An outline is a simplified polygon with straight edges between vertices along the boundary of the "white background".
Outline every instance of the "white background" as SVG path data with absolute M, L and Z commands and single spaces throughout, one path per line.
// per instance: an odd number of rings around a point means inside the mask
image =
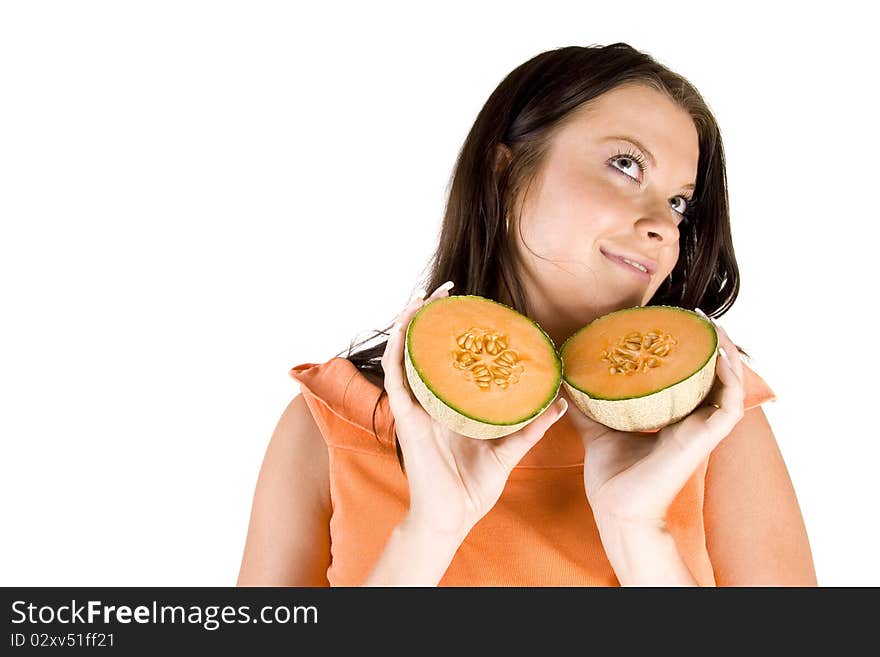
M 704 3 L 448 2 L 429 8 L 385 3 L 313 5 L 289 2 L 4 2 L 0 7 L 0 492 L 0 585 L 232 585 L 237 578 L 256 478 L 269 437 L 284 407 L 300 388 L 287 374 L 294 364 L 324 361 L 392 318 L 418 285 L 437 237 L 447 185 L 459 147 L 491 90 L 515 67 L 546 49 L 627 41 L 687 77 L 703 94 L 720 123 L 727 155 L 733 232 L 742 275 L 741 297 L 720 323 L 755 358 L 753 365 L 780 397 L 765 407 L 798 493 L 821 585 L 880 585 L 876 507 L 878 472 L 876 309 L 878 230 L 876 105 L 870 95 L 876 73 L 875 34 L 859 3 L 834 2 L 834 14 L 774 2 L 716 8 Z

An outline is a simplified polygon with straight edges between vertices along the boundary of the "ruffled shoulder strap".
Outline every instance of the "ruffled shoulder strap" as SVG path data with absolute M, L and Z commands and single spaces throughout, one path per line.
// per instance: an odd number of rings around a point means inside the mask
M 768 401 L 775 401 L 777 397 L 773 390 L 770 388 L 763 378 L 756 373 L 745 361 L 743 361 L 744 411 L 758 406 Z
M 321 364 L 305 363 L 295 366 L 289 370 L 289 375 L 300 384 L 301 392 L 328 446 L 352 449 L 373 453 L 396 454 L 393 444 L 393 419 L 386 394 L 379 400 L 382 390 L 363 375 L 350 360 L 339 357 L 335 357 Z
M 300 384 L 301 392 L 328 446 L 361 450 L 366 452 L 396 455 L 393 439 L 393 419 L 386 395 L 381 395 L 382 390 L 368 379 L 347 359 L 336 357 L 321 364 L 305 363 L 290 368 L 289 375 Z M 776 401 L 777 395 L 762 378 L 743 360 L 744 388 L 744 409 L 748 410 L 769 401 Z

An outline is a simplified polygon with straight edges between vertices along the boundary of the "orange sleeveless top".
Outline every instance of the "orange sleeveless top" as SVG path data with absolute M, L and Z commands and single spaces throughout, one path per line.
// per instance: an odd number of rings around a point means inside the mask
M 606 555 L 585 493 L 583 480 L 584 446 L 566 415 L 554 424 L 513 470 L 498 502 L 475 526 L 458 549 L 439 586 L 620 586 Z M 372 433 L 373 410 L 381 391 L 348 360 L 336 357 L 322 364 L 305 363 L 292 368 L 288 374 L 296 381 L 328 447 L 332 512 L 330 523 L 331 563 L 327 573 L 330 586 L 359 586 L 374 567 L 394 527 L 402 520 L 408 508 L 408 484 L 398 464 L 393 438 L 393 418 L 385 394 L 374 414 L 377 437 Z M 666 522 L 684 560 L 701 587 L 716 585 L 704 534 L 703 499 L 707 458 L 683 487 L 668 511 Z M 763 379 L 744 363 L 746 410 L 777 397 Z

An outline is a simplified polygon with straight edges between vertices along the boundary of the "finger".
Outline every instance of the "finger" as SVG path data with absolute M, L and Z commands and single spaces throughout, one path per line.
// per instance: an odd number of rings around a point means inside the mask
M 395 418 L 399 419 L 416 408 L 418 402 L 413 396 L 406 381 L 402 364 L 405 345 L 405 332 L 413 316 L 426 303 L 448 295 L 448 290 L 454 286 L 453 281 L 447 281 L 436 289 L 428 299 L 423 299 L 425 292 L 420 289 L 411 301 L 397 316 L 393 327 L 386 344 L 381 361 L 385 377 L 385 388 L 389 398 L 389 405 Z
M 721 385 L 714 392 L 715 407 L 705 420 L 706 424 L 710 431 L 710 443 L 717 438 L 716 444 L 733 429 L 742 417 L 744 412 L 744 387 L 740 379 L 736 377 L 728 358 L 720 357 L 716 370 Z
M 723 349 L 719 347 L 715 363 L 715 376 L 710 390 L 703 401 L 704 406 L 709 407 L 720 408 L 721 398 L 726 379 L 722 378 L 726 369 L 726 361 L 723 355 L 724 353 Z
M 743 380 L 742 359 L 741 361 L 740 353 L 735 344 L 731 341 L 726 332 L 723 328 L 718 327 L 720 345 L 723 351 L 719 356 L 727 358 L 727 362 L 735 376 L 741 381 Z
M 699 308 L 695 308 L 695 311 L 707 320 L 712 323 L 718 335 L 719 342 L 719 346 L 731 359 L 730 363 L 735 374 L 742 382 L 743 379 L 742 362 L 739 356 L 739 351 L 736 346 L 729 337 L 725 329 L 713 319 L 709 317 Z
M 426 299 L 426 303 L 432 300 L 446 296 L 448 298 L 448 290 L 452 288 L 455 284 L 451 281 L 447 281 L 440 286 Z
M 568 419 L 573 425 L 587 447 L 594 440 L 611 431 L 612 429 L 594 420 L 583 413 L 577 406 L 572 399 L 568 391 L 563 388 L 562 394 L 572 409 L 568 414 Z
M 412 305 L 420 301 L 424 302 L 426 292 L 424 288 L 419 288 L 409 300 L 402 310 L 400 311 L 395 319 L 395 324 L 400 323 L 400 322 L 404 315 L 410 312 Z
M 387 342 L 390 342 L 392 337 L 396 337 L 397 330 L 401 328 L 401 334 L 407 327 L 412 317 L 419 308 L 412 309 L 414 304 L 425 295 L 424 289 L 420 289 L 403 310 L 396 317 L 389 339 L 386 343 L 386 350 L 382 357 L 387 353 L 391 357 Z M 428 298 L 423 301 L 423 305 L 442 296 L 448 296 L 448 290 L 454 285 L 452 281 L 447 281 L 436 289 Z
M 396 419 L 400 419 L 403 415 L 412 410 L 417 402 L 413 397 L 405 381 L 405 375 L 403 371 L 403 352 L 405 341 L 404 333 L 412 318 L 425 301 L 417 295 L 404 309 L 398 316 L 385 347 L 381 362 L 384 372 L 384 386 L 388 395 L 392 413 Z
M 509 435 L 494 441 L 492 446 L 496 456 L 509 471 L 520 461 L 523 457 L 543 436 L 549 428 L 565 414 L 568 408 L 568 402 L 564 399 L 558 398 L 547 409 L 525 427 Z
M 402 335 L 416 311 L 417 313 L 418 307 L 413 309 L 413 304 L 424 296 L 424 289 L 419 289 L 416 294 L 410 301 L 408 305 L 396 316 L 392 330 L 386 343 L 386 349 L 383 355 L 383 369 L 385 369 L 385 364 L 384 357 L 386 353 L 391 358 L 391 352 L 388 348 L 388 343 L 397 334 L 399 328 Z M 448 290 L 452 288 L 454 284 L 452 281 L 447 281 L 436 289 L 428 298 L 424 300 L 423 304 L 444 296 L 448 296 Z

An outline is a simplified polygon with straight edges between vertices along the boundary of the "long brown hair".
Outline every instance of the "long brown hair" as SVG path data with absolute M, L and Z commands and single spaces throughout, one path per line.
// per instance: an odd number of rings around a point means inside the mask
M 603 46 L 568 46 L 544 52 L 521 64 L 506 76 L 486 101 L 466 138 L 455 163 L 439 240 L 422 287 L 430 293 L 448 279 L 456 283 L 452 293 L 478 295 L 497 300 L 503 288 L 512 307 L 529 317 L 532 311 L 517 272 L 517 254 L 510 237 L 519 221 L 514 205 L 538 174 L 554 135 L 574 114 L 575 110 L 622 84 L 645 84 L 668 96 L 692 116 L 699 138 L 699 156 L 694 203 L 689 204 L 686 221 L 679 225 L 679 259 L 672 272 L 647 305 L 671 305 L 692 309 L 698 307 L 711 317 L 720 317 L 732 306 L 739 292 L 740 279 L 731 236 L 724 153 L 720 132 L 714 116 L 697 90 L 684 78 L 624 42 Z M 388 337 L 369 348 L 363 346 L 378 337 L 389 335 L 390 323 L 386 328 L 349 347 L 345 357 L 382 389 L 375 408 L 385 393 L 381 360 Z M 497 153 L 506 145 L 510 161 L 496 169 Z M 399 463 L 404 468 L 400 447 L 395 439 Z

